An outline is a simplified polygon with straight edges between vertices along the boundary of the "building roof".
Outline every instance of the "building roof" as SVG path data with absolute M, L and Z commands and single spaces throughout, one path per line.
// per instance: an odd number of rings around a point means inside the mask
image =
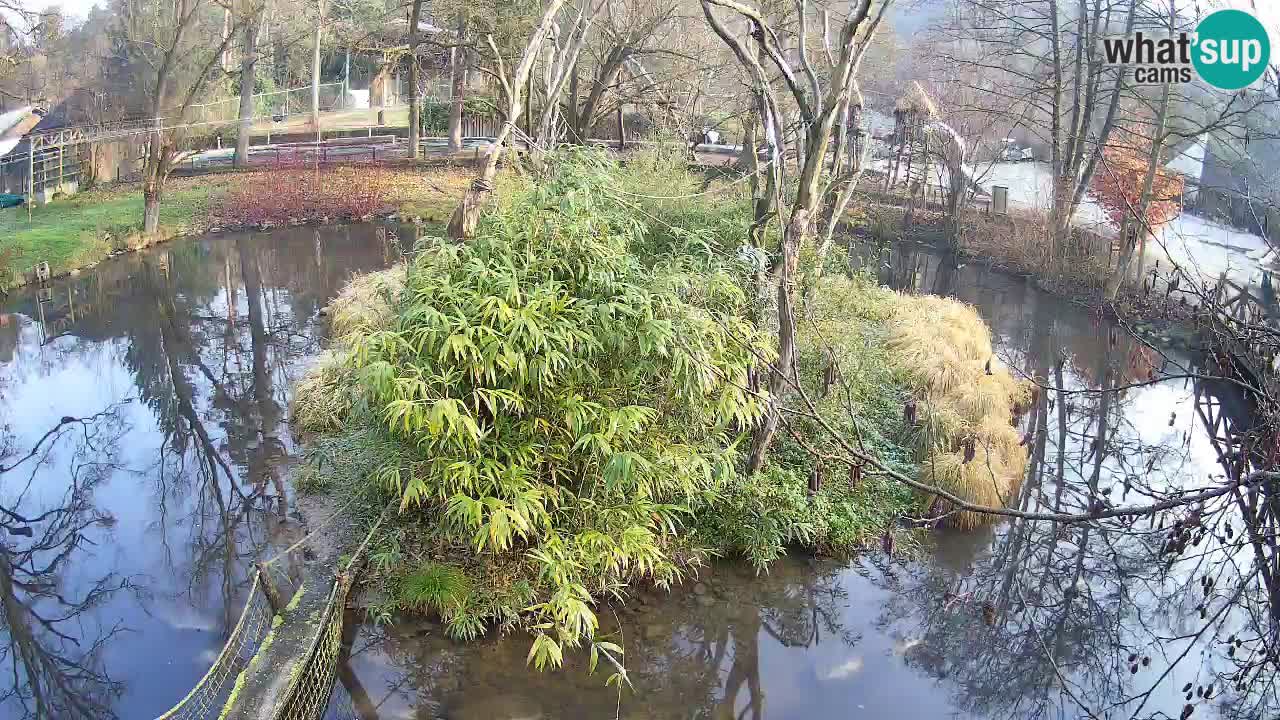
M 15 110 L 0 114 L 0 157 L 5 156 L 18 146 L 26 135 L 39 124 L 45 113 L 41 108 L 30 106 L 25 106 Z

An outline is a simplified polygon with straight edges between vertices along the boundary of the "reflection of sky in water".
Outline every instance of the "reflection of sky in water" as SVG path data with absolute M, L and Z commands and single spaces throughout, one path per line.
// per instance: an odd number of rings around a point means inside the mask
M 112 709 L 125 719 L 154 717 L 172 705 L 205 673 L 239 612 L 246 583 L 246 568 L 261 546 L 291 532 L 255 493 L 274 496 L 277 456 L 293 448 L 284 422 L 289 386 L 305 359 L 319 349 L 317 310 L 353 272 L 382 266 L 387 258 L 371 227 L 348 230 L 288 230 L 265 236 L 225 236 L 182 241 L 103 265 L 97 272 L 55 283 L 52 301 L 38 306 L 32 291 L 15 293 L 0 310 L 0 402 L 19 457 L 64 416 L 87 417 L 118 404 L 117 417 L 99 426 L 101 442 L 77 452 L 79 425 L 59 439 L 17 508 L 27 516 L 62 504 L 76 464 L 111 459 L 92 495 L 93 509 L 112 520 L 92 527 L 56 578 L 63 596 L 79 599 L 106 575 L 129 584 L 58 628 L 87 644 L 118 626 L 122 631 L 107 641 L 100 660 L 112 681 L 123 682 L 123 693 Z M 0 501 L 12 508 L 30 463 L 0 480 Z M 0 703 L 0 717 L 22 717 L 16 705 Z M 51 602 L 35 606 L 52 615 Z M 6 545 L 21 548 L 22 537 Z

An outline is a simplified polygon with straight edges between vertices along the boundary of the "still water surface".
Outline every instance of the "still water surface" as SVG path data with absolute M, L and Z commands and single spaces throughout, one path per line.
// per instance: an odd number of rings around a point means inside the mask
M 382 267 L 394 250 L 372 226 L 325 230 L 299 229 L 264 235 L 223 235 L 184 240 L 104 264 L 96 271 L 55 283 L 46 296 L 30 289 L 7 298 L 0 310 L 0 440 L 14 451 L 0 463 L 15 463 L 53 429 L 34 457 L 0 477 L 0 508 L 30 518 L 51 512 L 43 522 L 29 524 L 31 536 L 0 534 L 0 597 L 4 623 L 0 631 L 0 677 L 20 679 L 10 692 L 0 680 L 0 718 L 153 718 L 170 707 L 205 673 L 238 615 L 248 583 L 247 569 L 265 546 L 294 534 L 282 464 L 295 450 L 286 423 L 289 387 L 322 345 L 320 309 L 352 273 Z M 63 417 L 89 419 L 60 425 Z
M 361 226 L 182 240 L 56 284 L 47 298 L 30 291 L 7 299 L 0 315 L 0 415 L 15 462 L 55 427 L 34 458 L 0 477 L 0 507 L 26 517 L 55 513 L 30 536 L 0 535 L 0 595 L 4 616 L 0 673 L 20 680 L 14 691 L 0 690 L 0 718 L 152 718 L 178 700 L 209 666 L 242 603 L 251 560 L 298 535 L 286 473 L 296 449 L 287 425 L 288 389 L 324 343 L 319 310 L 353 272 L 383 267 L 399 253 L 395 231 Z M 1177 638 L 1196 629 L 1195 599 L 1153 560 L 1158 537 L 1110 538 L 1103 529 L 1014 522 L 976 533 L 935 532 L 915 554 L 869 552 L 853 562 L 787 560 L 761 578 L 728 562 L 712 568 L 682 592 L 643 594 L 643 604 L 601 613 L 603 623 L 622 638 L 635 691 L 620 695 L 574 660 L 565 672 L 540 674 L 525 669 L 528 639 L 519 635 L 457 646 L 429 621 L 382 627 L 353 623 L 330 718 L 706 718 L 983 717 L 995 718 L 1179 716 L 1184 682 L 1206 682 L 1219 660 L 1199 656 L 1205 642 Z M 1018 503 L 1025 508 L 1078 508 L 1089 486 L 1116 488 L 1135 475 L 1173 486 L 1223 471 L 1205 417 L 1246 424 L 1244 408 L 1219 389 L 1194 387 L 1178 381 L 1100 395 L 1058 394 L 1022 419 L 1032 432 L 1033 472 Z M 904 247 L 879 265 L 885 283 L 957 296 L 976 305 L 995 331 L 1001 357 L 1012 367 L 1070 390 L 1124 385 L 1188 359 L 1137 345 L 1092 316 L 1011 278 Z M 1196 716 L 1264 717 L 1221 692 L 1211 701 L 1197 701 Z M 1152 661 L 1132 675 L 1128 658 L 1135 653 Z

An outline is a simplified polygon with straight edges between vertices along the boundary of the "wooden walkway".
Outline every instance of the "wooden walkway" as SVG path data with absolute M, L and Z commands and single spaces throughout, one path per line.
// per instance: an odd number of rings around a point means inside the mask
M 1218 332 L 1210 341 L 1213 347 L 1228 357 L 1246 376 L 1245 380 L 1274 389 L 1280 389 L 1280 375 L 1277 371 L 1277 351 L 1280 347 L 1280 310 L 1277 306 L 1275 294 L 1271 289 L 1271 275 L 1265 273 L 1260 294 L 1253 289 L 1230 280 L 1223 271 L 1209 299 L 1216 310 L 1216 318 L 1226 332 Z

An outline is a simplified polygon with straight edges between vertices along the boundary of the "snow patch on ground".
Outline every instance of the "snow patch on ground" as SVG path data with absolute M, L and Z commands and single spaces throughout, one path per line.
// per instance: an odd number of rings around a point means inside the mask
M 1264 270 L 1269 270 L 1272 251 L 1266 240 L 1260 236 L 1219 224 L 1197 215 L 1184 213 L 1161 228 L 1158 246 L 1154 251 L 1159 256 L 1161 246 L 1172 261 L 1193 274 L 1197 274 L 1207 280 L 1216 280 L 1224 271 L 1231 280 L 1244 284 L 1257 284 Z
M 1263 237 L 1223 225 L 1197 215 L 1184 213 L 1157 230 L 1158 242 L 1148 244 L 1148 268 L 1152 267 L 1154 258 L 1162 258 L 1162 264 L 1170 260 L 1192 273 L 1214 282 L 1224 272 L 1236 283 L 1257 285 L 1264 271 L 1274 271 L 1271 265 L 1277 256 Z M 1046 211 L 1050 208 L 1052 197 L 1052 175 L 1044 163 L 997 163 L 989 167 L 981 166 L 974 171 L 988 191 L 993 184 L 1008 187 L 1010 202 Z M 1075 216 L 1076 225 L 1107 235 L 1114 235 L 1117 231 L 1100 206 L 1087 194 Z

